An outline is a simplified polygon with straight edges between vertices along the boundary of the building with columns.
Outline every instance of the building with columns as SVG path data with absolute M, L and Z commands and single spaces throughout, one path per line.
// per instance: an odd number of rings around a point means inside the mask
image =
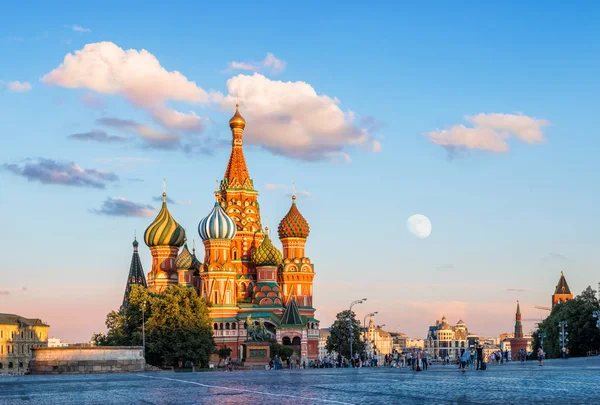
M 235 113 L 229 122 L 232 134 L 231 153 L 223 178 L 217 185 L 214 205 L 207 215 L 199 221 L 198 232 L 204 246 L 204 259 L 199 261 L 194 250 L 190 253 L 184 228 L 175 221 L 167 206 L 167 195 L 164 191 L 161 211 L 145 232 L 144 239 L 152 254 L 152 267 L 148 275 L 148 289 L 159 294 L 170 285 L 184 285 L 197 290 L 199 294 L 211 303 L 210 312 L 214 327 L 214 336 L 217 346 L 225 345 L 231 348 L 233 359 L 245 359 L 246 328 L 250 324 L 263 324 L 272 338 L 282 344 L 293 346 L 295 356 L 304 359 L 318 359 L 319 321 L 314 318 L 313 290 L 314 266 L 305 252 L 305 245 L 310 232 L 309 224 L 300 212 L 294 194 L 288 212 L 279 223 L 277 234 L 282 246 L 282 252 L 273 243 L 271 232 L 262 222 L 258 193 L 250 176 L 243 152 L 243 135 L 246 124 L 237 104 Z
M 49 326 L 39 319 L 35 319 L 26 318 L 13 314 L 6 314 L 0 313 L 0 374 L 16 374 L 26 372 L 29 368 L 29 362 L 32 357 L 32 349 L 36 347 L 47 347 L 48 343 L 48 334 Z

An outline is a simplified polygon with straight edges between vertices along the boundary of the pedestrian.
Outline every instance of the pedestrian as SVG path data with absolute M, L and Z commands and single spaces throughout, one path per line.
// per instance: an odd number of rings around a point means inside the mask
M 476 350 L 476 362 L 477 360 L 476 370 L 478 370 L 482 369 L 483 357 L 483 346 L 481 345 L 479 345 Z
M 543 366 L 543 362 L 545 354 L 541 347 L 540 346 L 537 352 L 538 357 L 539 361 L 539 365 L 542 366 Z
M 464 350 L 464 348 L 462 354 L 460 358 L 460 363 L 462 370 L 463 373 L 466 372 L 466 365 L 470 362 L 471 358 L 471 355 L 470 350 Z

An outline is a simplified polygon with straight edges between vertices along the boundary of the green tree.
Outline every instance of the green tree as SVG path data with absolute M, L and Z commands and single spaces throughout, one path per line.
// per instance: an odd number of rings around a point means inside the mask
M 284 361 L 291 357 L 293 354 L 293 349 L 291 346 L 287 346 L 280 344 L 275 341 L 271 341 L 270 346 L 270 354 L 271 358 L 273 358 L 277 355 Z
M 150 364 L 158 366 L 177 366 L 180 360 L 184 365 L 187 361 L 192 361 L 196 365 L 207 367 L 210 356 L 214 351 L 215 344 L 212 335 L 211 321 L 208 310 L 209 304 L 203 299 L 198 296 L 195 290 L 184 286 L 171 286 L 162 294 L 150 294 L 146 288 L 135 285 L 130 292 L 128 307 L 119 311 L 111 311 L 106 317 L 107 334 L 97 333 L 92 336 L 92 340 L 98 345 L 111 346 L 142 346 L 142 319 L 145 319 L 146 345 L 146 361 Z
M 232 349 L 224 345 L 217 350 L 213 353 L 218 354 L 219 358 L 219 362 L 217 366 L 220 366 L 221 361 L 225 359 L 231 355 Z
M 346 310 L 338 313 L 334 322 L 331 328 L 330 334 L 327 339 L 326 346 L 327 353 L 336 352 L 347 357 L 350 357 L 350 331 L 353 331 L 352 348 L 353 354 L 357 352 L 361 354 L 364 353 L 365 347 L 363 340 L 361 338 L 361 326 L 353 311 Z M 347 319 L 350 318 L 350 328 Z
M 153 296 L 151 300 L 152 314 L 146 324 L 147 359 L 150 364 L 170 366 L 175 366 L 180 362 L 191 361 L 202 367 L 207 367 L 209 359 L 214 350 L 215 345 L 212 333 L 211 319 L 209 315 L 207 302 L 199 297 L 194 289 L 178 285 L 168 287 L 163 294 Z
M 560 357 L 562 353 L 562 347 L 560 343 L 560 333 L 561 329 L 558 324 L 562 321 L 567 321 L 568 325 L 565 329 L 568 334 L 569 343 L 565 346 L 569 349 L 569 355 L 575 357 L 586 356 L 589 351 L 600 350 L 600 332 L 596 325 L 596 320 L 592 315 L 593 311 L 600 309 L 600 304 L 596 296 L 596 292 L 589 286 L 583 292 L 572 300 L 556 305 L 548 317 L 538 325 L 538 329 L 533 333 L 533 346 L 534 354 L 541 345 L 539 334 L 545 332 L 544 344 L 543 349 L 549 357 Z

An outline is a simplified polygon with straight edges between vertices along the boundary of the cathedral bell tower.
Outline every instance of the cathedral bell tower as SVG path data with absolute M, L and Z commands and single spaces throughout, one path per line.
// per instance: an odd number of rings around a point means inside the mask
M 555 292 L 552 296 L 552 307 L 556 306 L 556 305 L 573 299 L 573 296 L 567 283 L 563 272 L 561 270 L 561 275 L 558 283 L 556 287 Z
M 236 103 L 236 112 L 229 122 L 232 135 L 231 153 L 223 179 L 220 183 L 218 201 L 225 212 L 234 221 L 236 229 L 236 236 L 232 239 L 230 255 L 231 261 L 241 276 L 239 281 L 240 285 L 240 298 L 249 298 L 250 287 L 255 283 L 255 267 L 251 259 L 253 253 L 262 242 L 263 236 L 260 215 L 260 207 L 257 199 L 259 194 L 254 188 L 246 163 L 243 150 L 243 134 L 246 126 L 246 122 L 239 112 L 239 104 Z
M 305 246 L 307 238 L 310 232 L 309 224 L 299 211 L 296 205 L 296 197 L 294 193 L 292 197 L 292 204 L 289 211 L 281 221 L 278 228 L 278 234 L 283 247 L 283 267 L 279 277 L 279 283 L 281 287 L 284 304 L 287 304 L 289 299 L 295 295 L 301 314 L 307 316 L 314 316 L 313 299 L 313 292 L 314 266 L 305 254 Z

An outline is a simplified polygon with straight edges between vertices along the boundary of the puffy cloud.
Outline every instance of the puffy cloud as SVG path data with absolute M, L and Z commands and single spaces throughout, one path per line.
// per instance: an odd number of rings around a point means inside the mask
M 111 182 L 115 182 L 119 179 L 117 175 L 111 172 L 94 169 L 83 169 L 74 163 L 70 162 L 60 162 L 45 158 L 40 158 L 36 160 L 29 159 L 18 164 L 4 164 L 2 167 L 6 170 L 16 175 L 24 177 L 30 181 L 38 181 L 44 184 L 56 184 L 80 187 L 86 187 L 102 189 Z
M 71 26 L 72 30 L 78 32 L 82 32 L 86 33 L 91 32 L 91 29 L 85 28 L 79 25 L 75 25 Z
M 267 53 L 266 57 L 261 61 L 234 62 L 230 62 L 229 65 L 230 70 L 244 70 L 248 71 L 257 72 L 265 70 L 270 70 L 271 73 L 276 74 L 282 72 L 285 68 L 287 64 L 286 62 L 276 57 L 271 53 Z
M 237 92 L 244 100 L 242 114 L 248 121 L 244 138 L 249 143 L 259 145 L 273 153 L 304 160 L 319 160 L 343 157 L 344 161 L 350 157 L 342 150 L 349 146 L 361 147 L 370 151 L 380 151 L 381 145 L 368 130 L 355 123 L 356 114 L 350 111 L 345 112 L 339 108 L 339 100 L 325 95 L 318 95 L 312 86 L 304 82 L 293 82 L 273 81 L 256 72 L 253 76 L 239 75 L 227 80 L 227 86 L 229 95 L 214 101 L 220 103 L 223 108 L 233 111 Z
M 284 184 L 280 184 L 266 183 L 264 189 L 266 191 L 274 191 L 283 192 L 287 196 L 291 197 L 295 192 L 295 196 L 309 199 L 313 197 L 311 193 L 305 190 L 294 190 L 292 186 L 282 185 Z
M 168 128 L 179 129 L 200 128 L 199 117 L 194 114 L 185 114 L 166 108 L 165 103 L 170 100 L 194 103 L 205 103 L 209 101 L 208 93 L 177 71 L 167 71 L 153 54 L 143 49 L 139 51 L 134 49 L 124 50 L 111 42 L 100 42 L 85 45 L 83 49 L 66 55 L 61 65 L 41 78 L 42 83 L 69 88 L 84 88 L 101 94 L 119 95 L 127 99 L 136 106 L 146 109 L 163 125 Z
M 508 139 L 513 136 L 522 141 L 530 144 L 544 142 L 543 128 L 550 124 L 547 120 L 534 118 L 521 114 L 481 113 L 473 116 L 464 116 L 465 120 L 471 123 L 472 128 L 461 124 L 452 126 L 448 129 L 432 131 L 424 134 L 431 141 L 452 153 L 457 149 L 475 149 L 501 153 L 505 153 L 509 151 Z
M 92 212 L 98 215 L 115 216 L 138 217 L 153 217 L 156 213 L 154 209 L 151 205 L 136 203 L 123 198 L 112 198 L 108 197 L 103 203 L 101 209 L 91 209 Z
M 83 133 L 78 133 L 67 136 L 70 139 L 82 141 L 93 141 L 102 143 L 125 142 L 127 138 L 119 136 L 109 135 L 104 131 L 100 130 L 95 130 Z
M 133 133 L 139 137 L 143 142 L 144 147 L 156 149 L 175 149 L 181 147 L 181 140 L 182 136 L 179 134 L 157 130 L 147 125 L 138 123 L 136 121 L 116 118 L 112 117 L 106 117 L 95 120 L 97 124 Z
M 191 132 L 201 132 L 204 128 L 203 120 L 192 111 L 188 114 L 166 108 L 160 108 L 150 111 L 154 120 L 164 127 L 174 129 Z
M 7 86 L 10 92 L 26 92 L 31 90 L 32 88 L 31 84 L 28 82 L 12 81 L 7 83 Z

